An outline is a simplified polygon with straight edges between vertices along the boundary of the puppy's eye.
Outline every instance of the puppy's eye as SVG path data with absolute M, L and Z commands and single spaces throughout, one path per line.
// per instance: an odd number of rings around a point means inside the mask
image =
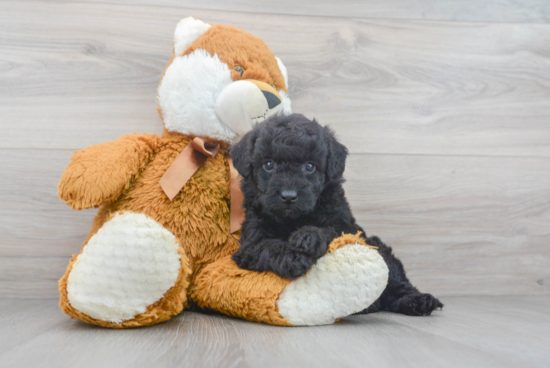
M 304 170 L 309 173 L 311 173 L 315 171 L 315 167 L 314 164 L 310 163 L 306 163 L 304 166 Z
M 275 165 L 273 161 L 266 161 L 263 165 L 263 167 L 266 172 L 270 172 L 274 170 L 275 169 Z
M 239 74 L 240 72 L 241 78 L 242 76 L 245 71 L 245 69 L 239 66 L 237 66 L 234 68 L 235 72 L 236 70 Z

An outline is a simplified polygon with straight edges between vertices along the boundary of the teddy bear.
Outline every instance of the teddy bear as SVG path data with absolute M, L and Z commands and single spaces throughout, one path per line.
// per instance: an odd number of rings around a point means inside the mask
M 113 328 L 125 328 L 152 325 L 169 319 L 187 309 L 208 309 L 252 321 L 287 326 L 328 324 L 366 308 L 380 296 L 387 283 L 388 269 L 381 256 L 357 234 L 344 234 L 331 243 L 328 251 L 307 274 L 293 280 L 285 279 L 270 272 L 257 272 L 240 269 L 230 257 L 239 247 L 240 206 L 238 184 L 227 149 L 257 123 L 272 115 L 291 113 L 286 68 L 261 39 L 234 27 L 220 24 L 212 25 L 190 17 L 180 21 L 175 29 L 173 54 L 158 86 L 158 110 L 164 125 L 163 135 L 133 134 L 75 152 L 58 185 L 58 196 L 75 210 L 100 207 L 79 254 L 73 256 L 59 284 L 61 310 L 70 316 L 90 324 Z

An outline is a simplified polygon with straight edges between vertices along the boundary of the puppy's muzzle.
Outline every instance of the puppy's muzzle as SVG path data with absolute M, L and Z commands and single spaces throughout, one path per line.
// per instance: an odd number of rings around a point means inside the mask
M 284 108 L 281 97 L 274 87 L 266 83 L 256 80 L 240 80 L 231 83 L 222 89 L 216 100 L 215 112 L 218 119 L 230 128 L 240 136 L 245 134 L 252 129 L 254 125 L 279 112 Z

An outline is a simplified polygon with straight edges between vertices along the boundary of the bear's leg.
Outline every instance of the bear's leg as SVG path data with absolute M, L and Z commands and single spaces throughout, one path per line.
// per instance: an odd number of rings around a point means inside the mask
M 187 301 L 186 295 L 190 270 L 188 266 L 188 260 L 175 236 L 155 221 L 143 214 L 127 212 L 116 214 L 97 231 L 83 248 L 80 254 L 73 257 L 64 276 L 59 282 L 61 298 L 60 305 L 64 313 L 88 323 L 114 328 L 135 327 L 149 325 L 164 321 L 181 312 Z
M 245 319 L 277 325 L 295 326 L 304 325 L 320 325 L 334 323 L 337 319 L 362 311 L 379 298 L 387 284 L 388 276 L 388 269 L 383 259 L 376 250 L 369 247 L 356 235 L 347 234 L 334 240 L 329 247 L 328 253 L 319 260 L 306 275 L 294 280 L 284 279 L 271 272 L 258 272 L 240 269 L 229 256 L 220 259 L 206 267 L 197 278 L 196 287 L 192 293 L 192 297 L 200 306 Z

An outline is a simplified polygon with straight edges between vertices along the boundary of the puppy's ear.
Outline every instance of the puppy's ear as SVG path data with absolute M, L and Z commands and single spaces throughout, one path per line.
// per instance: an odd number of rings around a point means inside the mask
M 253 130 L 244 135 L 239 142 L 235 144 L 229 148 L 229 153 L 233 159 L 234 166 L 239 173 L 243 178 L 249 178 L 252 174 L 252 156 L 254 151 L 254 147 L 256 139 L 256 132 Z
M 327 163 L 326 174 L 330 180 L 337 180 L 342 178 L 345 168 L 346 159 L 348 154 L 347 148 L 336 140 L 334 133 L 330 128 L 325 126 L 324 129 L 325 140 L 326 140 L 328 147 L 328 154 Z

